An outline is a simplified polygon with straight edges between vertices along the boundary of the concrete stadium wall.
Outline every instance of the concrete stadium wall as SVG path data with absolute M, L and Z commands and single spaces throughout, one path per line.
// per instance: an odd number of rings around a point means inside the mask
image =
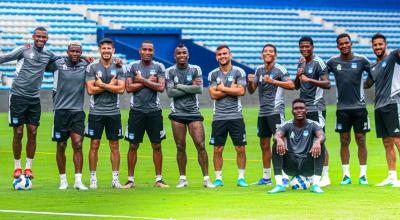
M 48 90 L 42 90 L 41 93 L 41 99 L 42 111 L 44 112 L 53 111 L 52 100 L 52 91 Z M 259 106 L 258 97 L 257 91 L 251 96 L 248 92 L 242 99 L 242 104 L 244 108 L 251 106 L 251 107 L 255 107 Z M 210 99 L 209 94 L 207 89 L 205 89 L 202 95 L 199 96 L 200 106 L 202 108 L 213 108 L 213 101 Z M 0 107 L 0 112 L 8 112 L 9 91 L 4 90 L 0 90 L 0 103 L 4 103 Z M 336 104 L 336 92 L 335 88 L 331 88 L 331 89 L 327 91 L 325 89 L 325 97 L 327 104 Z M 285 100 L 286 106 L 290 106 L 292 100 L 299 97 L 299 91 L 285 91 Z M 125 94 L 120 97 L 120 104 L 122 109 L 128 109 L 130 106 L 130 102 L 131 94 Z M 169 108 L 170 101 L 165 92 L 160 95 L 160 99 L 162 108 L 167 109 Z M 370 90 L 366 90 L 366 97 L 367 103 L 373 103 L 374 93 L 373 89 L 368 89 Z M 87 95 L 85 98 L 85 109 L 87 110 L 89 107 L 89 98 Z

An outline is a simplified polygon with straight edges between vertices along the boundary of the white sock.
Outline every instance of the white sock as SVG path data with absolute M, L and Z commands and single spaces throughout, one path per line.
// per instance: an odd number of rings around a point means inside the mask
M 313 185 L 319 185 L 321 178 L 321 176 L 314 175 L 312 179 L 313 179 Z
M 134 182 L 134 176 L 128 176 L 128 181 Z
M 222 180 L 222 171 L 215 171 L 216 180 L 217 179 Z
M 349 164 L 342 164 L 342 166 L 343 176 L 347 176 L 350 177 L 350 175 Z
M 75 173 L 75 183 L 81 183 L 82 181 L 82 174 L 80 173 Z
M 58 175 L 60 176 L 60 182 L 67 182 L 67 179 L 66 174 L 62 174 Z
M 282 172 L 282 178 L 285 179 L 289 179 L 288 175 L 283 171 Z
M 270 179 L 271 177 L 271 168 L 263 168 L 263 178 L 266 179 Z
M 119 179 L 119 171 L 112 171 L 112 177 L 113 181 L 118 181 Z
M 329 176 L 328 172 L 329 170 L 329 166 L 323 166 L 322 172 L 322 176 L 324 177 L 328 177 Z
M 360 177 L 365 176 L 366 178 L 367 174 L 367 165 L 360 165 Z
M 25 169 L 32 169 L 32 163 L 33 159 L 29 158 L 26 158 L 26 164 Z
M 208 176 L 204 176 L 203 179 L 204 181 L 209 180 L 210 180 L 210 177 Z
M 396 170 L 389 170 L 388 175 L 388 177 L 392 180 L 397 180 L 397 174 Z
M 21 167 L 21 160 L 20 159 L 16 160 L 18 159 L 14 159 L 14 169 L 22 168 Z
M 162 175 L 156 175 L 156 182 L 162 180 Z
M 244 179 L 245 169 L 238 169 L 238 179 Z
M 186 180 L 186 176 L 184 175 L 180 175 L 180 180 Z
M 97 171 L 90 171 L 90 181 L 97 181 L 96 172 Z
M 283 185 L 282 180 L 283 176 L 282 178 L 282 175 L 275 175 L 276 186 L 277 185 Z

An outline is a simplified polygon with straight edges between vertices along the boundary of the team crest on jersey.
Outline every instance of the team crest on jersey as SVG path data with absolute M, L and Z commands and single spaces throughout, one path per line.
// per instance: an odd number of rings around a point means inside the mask
M 352 63 L 351 66 L 351 68 L 356 69 L 357 67 L 357 63 Z
M 174 83 L 177 84 L 179 83 L 179 79 L 178 76 L 175 76 L 174 79 Z
M 304 130 L 303 132 L 303 136 L 306 137 L 309 135 L 309 131 L 308 130 Z
M 133 134 L 135 133 L 128 133 L 128 139 L 133 140 L 134 140 L 135 135 Z
M 69 67 L 65 64 L 62 66 L 63 70 L 67 70 L 68 68 Z
M 386 67 L 387 64 L 386 61 L 383 61 L 382 63 L 382 67 Z
M 99 77 L 102 77 L 102 73 L 103 72 L 99 71 L 95 74 Z
M 309 68 L 308 71 L 309 74 L 311 74 L 313 70 L 311 69 L 313 68 Z
M 55 138 L 59 139 L 60 137 L 61 139 L 61 135 L 60 132 L 56 132 L 55 134 Z
M 342 69 L 342 67 L 339 63 L 336 68 L 337 68 L 338 71 L 341 71 Z
M 111 70 L 110 74 L 112 75 L 110 76 L 115 76 L 116 74 L 116 70 Z
M 290 133 L 290 138 L 293 139 L 294 139 L 295 135 L 293 131 Z
M 13 119 L 12 117 L 12 123 L 14 124 L 18 124 L 18 118 L 14 117 Z
M 337 124 L 336 128 L 338 129 L 336 130 L 342 130 L 342 124 L 338 123 L 340 124 Z
M 191 74 L 190 74 L 186 76 L 186 80 L 188 81 L 192 81 L 192 77 L 193 78 Z
M 233 76 L 229 76 L 228 79 L 229 82 L 233 81 Z
M 150 69 L 150 73 L 151 75 L 155 75 L 156 73 L 156 71 L 152 69 L 151 71 Z

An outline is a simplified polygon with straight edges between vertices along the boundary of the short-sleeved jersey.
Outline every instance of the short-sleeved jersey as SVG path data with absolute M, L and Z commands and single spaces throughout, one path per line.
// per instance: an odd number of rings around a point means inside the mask
M 62 109 L 76 111 L 83 111 L 84 102 L 85 86 L 86 69 L 88 64 L 85 60 L 81 59 L 75 64 L 71 63 L 68 58 L 62 58 L 52 63 L 48 66 L 47 71 L 54 72 L 53 95 L 53 106 L 54 110 Z
M 189 85 L 193 85 L 192 81 L 196 79 L 202 79 L 202 72 L 199 66 L 189 64 L 186 68 L 182 69 L 179 68 L 175 65 L 167 69 L 165 74 L 167 82 L 167 88 L 173 88 L 175 84 Z M 170 103 L 171 111 L 170 115 L 183 116 L 196 116 L 201 115 L 199 111 L 199 102 L 197 94 L 185 93 L 187 94 L 177 97 L 171 98 L 171 105 Z
M 371 67 L 371 73 L 367 76 L 375 83 L 375 109 L 380 108 L 387 105 L 395 103 L 400 103 L 400 59 L 399 55 L 400 49 L 398 49 L 393 51 L 380 62 L 375 62 Z
M 300 128 L 295 126 L 292 119 L 282 124 L 277 130 L 277 132 L 282 132 L 286 140 L 287 148 L 289 153 L 295 154 L 300 157 L 307 157 L 316 137 L 317 131 L 322 130 L 322 128 L 315 122 L 311 120 L 307 119 L 305 125 Z
M 140 90 L 132 93 L 131 102 L 131 109 L 142 112 L 150 112 L 160 110 L 160 103 L 159 96 L 158 92 L 147 87 L 145 87 Z M 143 65 L 141 61 L 139 60 L 132 63 L 128 72 L 127 77 L 132 77 L 133 79 L 136 75 L 136 71 L 140 71 L 142 77 L 148 79 L 150 75 L 154 75 L 158 78 L 165 78 L 165 68 L 163 64 L 155 61 L 152 61 L 150 65 L 148 66 Z
M 280 87 L 264 82 L 263 77 L 268 74 L 272 79 L 279 81 L 284 81 L 282 82 L 290 81 L 289 75 L 287 71 L 281 64 L 275 63 L 273 67 L 267 72 L 264 64 L 256 68 L 255 74 L 255 78 L 257 81 L 257 85 L 259 97 L 260 107 L 259 115 L 260 117 L 264 116 L 268 116 L 276 114 L 280 114 L 284 113 L 284 89 Z
M 370 63 L 368 59 L 364 56 L 356 54 L 353 54 L 353 57 L 349 60 L 343 60 L 338 56 L 333 57 L 327 61 L 328 71 L 334 73 L 335 78 L 337 91 L 337 110 L 353 109 L 366 108 L 366 104 L 364 95 L 363 80 L 363 73 L 365 70 L 368 74 L 370 71 Z
M 40 97 L 40 91 L 46 66 L 51 62 L 53 62 L 59 58 L 51 52 L 43 48 L 38 48 L 35 46 L 28 48 L 23 46 L 15 49 L 11 52 L 0 56 L 0 64 L 3 63 L 15 60 L 17 60 L 16 69 L 16 76 L 13 81 L 10 93 L 15 95 L 32 98 Z
M 243 118 L 242 113 L 242 107 L 240 97 L 228 95 L 218 100 L 214 100 L 214 112 L 213 119 L 214 121 L 221 120 L 227 120 L 238 119 Z M 239 68 L 241 67 L 232 66 L 232 68 L 229 72 L 225 74 L 218 67 L 209 73 L 208 78 L 210 87 L 216 86 L 220 83 L 224 83 L 225 87 L 230 87 L 234 81 L 238 86 L 246 87 L 246 75 L 243 69 Z
M 309 112 L 323 111 L 326 109 L 325 102 L 323 95 L 323 89 L 311 83 L 304 82 L 300 80 L 300 98 L 304 100 L 307 108 L 308 113 Z M 301 64 L 297 67 L 304 69 L 304 75 L 311 79 L 320 80 L 321 76 L 328 75 L 328 69 L 326 64 L 319 56 L 314 56 L 310 62 Z
M 119 98 L 119 94 L 117 94 L 107 91 L 94 95 L 90 96 L 90 105 L 89 114 L 96 115 L 113 115 L 120 114 Z M 102 63 L 98 60 L 96 60 L 87 67 L 86 74 L 86 82 L 92 80 L 96 80 L 97 75 L 105 83 L 109 83 L 114 76 L 117 78 L 115 79 L 125 81 L 125 77 L 126 71 L 124 67 L 118 67 L 114 62 L 107 68 L 104 67 Z

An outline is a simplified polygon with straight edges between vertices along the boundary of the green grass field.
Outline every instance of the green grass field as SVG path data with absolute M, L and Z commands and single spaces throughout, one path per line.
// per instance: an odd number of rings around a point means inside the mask
M 280 219 L 284 218 L 319 219 L 399 219 L 400 190 L 389 187 L 375 187 L 374 185 L 387 177 L 387 169 L 384 151 L 381 141 L 375 137 L 372 108 L 369 108 L 372 131 L 367 135 L 368 155 L 368 174 L 370 186 L 358 186 L 359 167 L 354 137 L 351 146 L 351 170 L 354 184 L 347 186 L 340 186 L 341 172 L 338 134 L 334 132 L 335 118 L 335 106 L 329 106 L 327 114 L 327 144 L 330 154 L 330 176 L 332 185 L 326 188 L 324 194 L 318 195 L 305 191 L 289 190 L 285 193 L 272 195 L 266 193 L 270 186 L 255 186 L 240 188 L 236 186 L 237 172 L 235 159 L 236 154 L 230 141 L 225 145 L 223 173 L 225 186 L 217 189 L 203 189 L 202 178 L 193 144 L 188 139 L 188 162 L 187 175 L 190 187 L 182 189 L 175 189 L 179 176 L 175 157 L 176 151 L 172 136 L 170 123 L 167 117 L 169 110 L 164 110 L 164 124 L 167 134 L 167 140 L 163 142 L 164 163 L 163 168 L 163 177 L 172 187 L 168 189 L 153 188 L 154 170 L 151 154 L 151 148 L 147 139 L 140 147 L 135 179 L 136 188 L 131 190 L 110 189 L 111 173 L 108 143 L 103 141 L 99 152 L 98 177 L 99 189 L 79 192 L 72 189 L 65 191 L 58 190 L 59 179 L 55 158 L 55 143 L 51 142 L 52 113 L 43 113 L 38 135 L 38 145 L 33 167 L 35 177 L 32 191 L 13 191 L 12 186 L 12 178 L 13 162 L 11 142 L 12 138 L 12 129 L 7 126 L 7 113 L 0 114 L 1 125 L 0 132 L 0 210 L 23 210 L 43 212 L 55 212 L 97 214 L 139 217 L 185 219 Z M 254 182 L 261 177 L 262 169 L 260 150 L 256 133 L 257 108 L 245 108 L 244 113 L 248 140 L 246 178 L 248 182 Z M 92 217 L 81 217 L 4 213 L 0 213 L 0 219 L 92 219 Z M 120 180 L 125 183 L 127 174 L 126 155 L 128 143 L 122 140 L 120 145 L 121 157 Z M 84 143 L 84 160 L 83 182 L 88 185 L 89 181 L 88 158 L 89 142 L 87 138 Z M 67 176 L 71 187 L 74 181 L 72 160 L 71 155 L 72 151 L 70 146 L 67 152 Z M 202 109 L 205 118 L 206 140 L 208 144 L 212 114 L 212 109 Z M 211 179 L 214 178 L 212 159 L 212 146 L 206 145 L 209 155 Z M 123 111 L 123 125 L 127 122 L 128 111 Z M 291 119 L 291 114 L 287 110 L 286 117 Z M 25 152 L 21 161 L 25 164 Z

